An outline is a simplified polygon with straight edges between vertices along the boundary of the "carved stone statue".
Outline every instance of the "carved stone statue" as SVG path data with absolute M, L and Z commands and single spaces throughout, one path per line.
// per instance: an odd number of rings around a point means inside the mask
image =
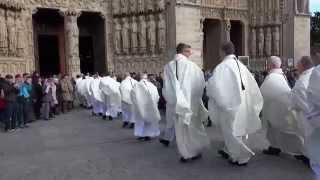
M 149 11 L 149 12 L 154 10 L 154 0 L 146 0 L 145 3 L 146 10 Z
M 272 34 L 271 29 L 269 26 L 266 30 L 265 41 L 265 45 L 264 49 L 265 55 L 269 57 L 270 55 L 271 57 L 272 45 Z
M 165 10 L 166 3 L 165 0 L 158 0 L 156 3 L 156 9 L 161 11 L 164 10 Z
M 257 49 L 256 45 L 257 41 L 256 34 L 256 30 L 257 29 L 253 28 L 251 30 L 251 55 L 252 57 L 256 57 L 256 49 Z
M 118 0 L 113 0 L 112 3 L 113 10 L 113 14 L 119 14 L 120 12 L 120 1 Z
M 137 0 L 129 0 L 129 9 L 130 13 L 135 13 L 137 9 Z
M 159 18 L 157 29 L 158 36 L 157 36 L 158 38 L 159 52 L 162 53 L 165 51 L 166 45 L 166 22 L 163 14 L 161 14 L 160 13 Z
M 21 15 L 22 12 L 17 12 L 16 15 L 16 22 L 17 38 L 17 56 L 19 57 L 23 57 L 26 43 L 27 43 L 26 40 L 25 26 L 24 25 L 25 22 Z
M 146 35 L 146 22 L 144 16 L 139 16 L 139 24 L 138 29 L 139 35 L 138 33 L 139 41 L 139 52 L 142 54 L 146 54 L 146 50 L 147 46 L 146 44 L 147 40 Z
M 296 0 L 296 12 L 302 14 L 308 14 L 309 12 L 309 0 Z
M 124 54 L 127 54 L 125 55 L 129 54 L 130 45 L 129 42 L 129 24 L 127 19 L 126 18 L 122 18 L 123 25 L 122 28 L 122 41 L 123 49 L 122 49 Z
M 138 52 L 138 34 L 137 19 L 134 15 L 132 18 L 131 27 L 132 27 L 131 32 L 131 45 L 132 47 L 131 46 L 132 52 L 133 54 L 137 54 Z
M 264 53 L 264 33 L 263 28 L 259 28 L 258 35 L 258 53 L 259 57 L 263 57 Z
M 119 55 L 120 53 L 121 55 L 121 26 L 120 22 L 116 19 L 114 19 L 115 34 L 114 39 L 114 48 L 115 54 Z
M 16 55 L 17 43 L 17 37 L 15 23 L 15 13 L 16 12 L 8 10 L 10 11 L 7 11 L 7 23 L 8 33 L 8 37 L 9 43 L 8 41 L 9 47 L 9 56 L 14 56 Z
M 140 12 L 144 12 L 145 4 L 145 0 L 137 0 L 137 11 Z
M 154 55 L 156 51 L 156 26 L 155 22 L 154 17 L 153 15 L 149 15 L 149 19 L 147 27 L 147 37 L 148 47 L 150 51 L 151 54 Z
M 272 52 L 273 50 L 272 54 L 278 56 L 280 55 L 280 29 L 279 27 L 275 27 L 273 28 L 272 37 L 272 45 L 273 49 Z
M 0 30 L 0 54 L 3 55 L 7 55 L 8 47 L 8 40 L 7 42 L 8 37 L 7 30 L 7 26 L 5 18 L 6 13 L 4 9 L 0 8 L 0 25 L 1 23 Z
M 120 6 L 122 15 L 123 14 L 127 14 L 128 12 L 128 7 L 129 3 L 128 5 L 128 0 L 120 0 Z

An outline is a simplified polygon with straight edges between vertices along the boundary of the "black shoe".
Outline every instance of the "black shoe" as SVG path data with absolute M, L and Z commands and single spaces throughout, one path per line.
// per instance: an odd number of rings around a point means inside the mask
M 182 163 L 186 163 L 190 161 L 190 159 L 186 159 L 182 157 L 180 159 L 181 164 Z
M 107 119 L 107 116 L 103 115 L 105 116 L 102 116 L 102 119 L 105 120 Z
M 303 163 L 309 167 L 310 166 L 310 162 L 309 158 L 303 155 L 296 155 L 294 156 L 295 158 L 296 159 L 303 162 Z
M 277 156 L 279 156 L 280 152 L 281 154 L 281 149 L 272 147 L 270 146 L 268 149 L 264 150 L 263 149 L 263 154 Z
M 109 121 L 112 121 L 113 119 L 113 117 L 109 116 Z
M 144 141 L 150 141 L 152 139 L 149 137 L 144 137 Z
M 230 155 L 229 157 L 229 154 L 222 150 L 218 150 L 218 154 L 222 156 L 221 157 L 225 159 L 229 159 Z
M 231 165 L 235 166 L 244 167 L 242 166 L 246 166 L 249 164 L 247 163 L 242 163 L 240 164 L 239 162 L 230 160 L 228 161 Z
M 212 122 L 209 118 L 208 120 L 207 127 L 212 127 Z
M 128 122 L 124 122 L 122 126 L 124 128 L 126 128 L 127 127 L 129 123 Z
M 159 142 L 165 146 L 166 147 L 168 147 L 170 143 L 170 141 L 163 139 L 159 139 Z
M 198 155 L 191 158 L 192 161 L 198 160 L 202 158 L 202 154 L 198 154 Z
M 134 125 L 135 127 L 134 123 L 130 123 L 129 128 L 130 129 L 134 129 Z
M 145 139 L 145 137 L 138 137 L 137 140 L 141 141 Z
M 100 113 L 97 115 L 102 116 L 103 116 L 103 113 Z

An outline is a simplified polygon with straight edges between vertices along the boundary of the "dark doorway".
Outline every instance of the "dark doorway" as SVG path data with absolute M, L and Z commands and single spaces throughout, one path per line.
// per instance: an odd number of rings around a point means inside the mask
M 81 72 L 84 73 L 105 73 L 107 68 L 106 65 L 105 33 L 105 21 L 99 13 L 91 12 L 82 12 L 80 17 L 78 19 L 78 25 L 80 34 L 79 37 L 79 48 L 80 64 Z
M 212 70 L 220 63 L 221 59 L 219 50 L 220 48 L 221 41 L 222 25 L 220 20 L 210 19 L 206 19 L 204 22 L 203 27 L 204 31 L 203 52 L 203 64 L 204 70 Z
M 80 66 L 81 72 L 85 74 L 88 73 L 93 74 L 94 72 L 94 62 L 93 45 L 93 41 L 91 36 L 80 36 L 79 41 L 79 50 L 80 62 Z
M 67 69 L 66 67 L 65 52 L 64 23 L 64 19 L 59 13 L 58 9 L 45 9 L 39 8 L 37 12 L 33 17 L 34 36 L 35 52 L 36 66 L 36 70 L 40 72 L 40 74 L 44 76 L 48 76 L 66 73 Z
M 39 60 L 40 74 L 44 76 L 47 76 L 60 73 L 60 66 L 59 53 L 59 49 L 58 36 L 50 35 L 39 35 L 38 38 L 38 46 L 39 46 L 38 50 L 39 56 Z
M 242 21 L 231 21 L 231 27 L 230 38 L 233 43 L 234 43 L 236 51 L 236 55 L 239 56 L 243 56 L 244 54 L 244 43 L 243 39 L 244 35 L 243 26 L 241 22 Z

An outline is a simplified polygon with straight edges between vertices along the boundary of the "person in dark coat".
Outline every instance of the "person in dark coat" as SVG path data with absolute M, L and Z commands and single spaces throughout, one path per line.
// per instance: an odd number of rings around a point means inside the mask
M 37 120 L 39 120 L 41 116 L 41 110 L 42 102 L 43 92 L 42 88 L 41 79 L 40 77 L 35 77 L 34 76 L 32 85 L 33 87 L 33 94 L 32 92 L 33 105 L 34 113 Z

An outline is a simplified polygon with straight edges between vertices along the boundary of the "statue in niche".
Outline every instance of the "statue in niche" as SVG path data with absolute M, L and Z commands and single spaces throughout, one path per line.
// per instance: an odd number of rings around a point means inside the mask
M 116 19 L 114 19 L 115 34 L 114 39 L 115 37 L 114 44 L 115 42 L 114 47 L 115 54 L 119 55 L 120 53 L 121 55 L 121 26 L 120 22 Z
M 15 22 L 15 13 L 16 12 L 8 10 L 10 11 L 7 11 L 7 20 L 8 38 L 9 52 L 9 56 L 14 56 L 16 55 L 17 43 L 17 38 Z
M 24 53 L 25 46 L 26 40 L 25 26 L 24 25 L 25 21 L 23 19 L 21 13 L 23 12 L 17 12 L 16 15 L 16 22 L 17 38 L 17 56 L 19 57 L 23 57 Z
M 157 29 L 158 36 L 157 36 L 158 38 L 159 52 L 162 53 L 165 51 L 166 45 L 166 25 L 165 16 L 162 14 L 160 14 L 159 16 L 158 27 L 157 25 L 158 31 Z
M 271 57 L 272 45 L 272 38 L 271 29 L 269 26 L 266 30 L 265 41 L 265 48 L 264 46 L 265 51 L 265 55 L 269 57 L 270 55 Z
M 77 24 L 77 16 L 72 15 L 68 15 L 67 20 L 66 27 L 68 43 L 69 50 L 68 55 L 72 58 L 79 57 L 78 45 L 79 43 L 79 30 Z M 72 61 L 68 63 L 73 63 Z
M 156 5 L 157 10 L 161 10 L 159 11 L 165 10 L 166 3 L 165 0 L 157 0 Z
M 142 54 L 146 54 L 146 47 L 147 49 L 146 44 L 147 39 L 146 36 L 146 24 L 145 17 L 143 16 L 139 16 L 139 22 L 138 31 L 139 47 L 139 52 Z
M 130 31 L 129 26 L 129 24 L 126 18 L 122 18 L 123 25 L 122 28 L 122 37 L 123 53 L 125 54 L 129 54 L 129 29 Z
M 0 30 L 0 54 L 3 55 L 7 55 L 8 47 L 8 40 L 7 42 L 8 37 L 7 26 L 5 18 L 6 13 L 5 9 L 0 8 L 0 25 L 1 23 Z
M 120 12 L 120 1 L 118 0 L 113 0 L 112 3 L 113 10 L 113 14 L 119 14 Z
M 256 32 L 255 28 L 252 28 L 251 33 L 251 56 L 255 57 L 256 55 L 256 47 L 257 49 L 256 45 L 257 41 L 256 40 Z
M 132 18 L 132 23 L 131 28 L 132 26 L 131 35 L 132 49 L 132 53 L 135 54 L 138 52 L 138 34 L 137 19 L 134 15 Z
M 296 12 L 302 14 L 309 14 L 309 0 L 296 0 Z
M 258 53 L 259 57 L 263 57 L 264 53 L 264 33 L 263 28 L 259 28 L 258 37 Z
M 137 0 L 137 8 L 138 12 L 144 12 L 145 2 L 145 0 Z
M 120 0 L 120 4 L 121 12 L 122 14 L 126 14 L 128 9 L 128 4 L 129 6 L 128 1 L 129 0 Z
M 154 17 L 153 15 L 149 15 L 149 19 L 147 27 L 147 37 L 148 47 L 150 51 L 151 54 L 154 55 L 156 51 L 156 26 L 155 22 Z

